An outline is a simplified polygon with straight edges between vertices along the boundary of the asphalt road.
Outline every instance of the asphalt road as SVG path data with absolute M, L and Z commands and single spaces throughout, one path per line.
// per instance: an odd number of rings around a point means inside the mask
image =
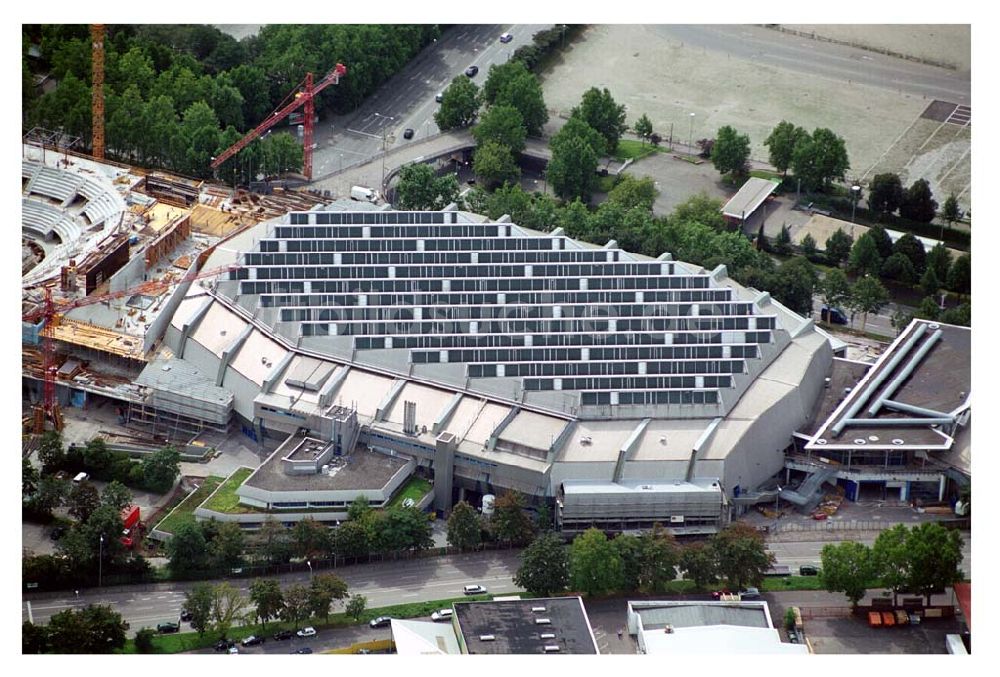
M 890 302 L 878 313 L 869 313 L 865 326 L 866 332 L 883 336 L 890 340 L 894 339 L 897 335 L 897 331 L 892 325 L 892 317 L 894 313 L 901 309 L 907 312 L 916 312 L 915 308 Z M 813 298 L 813 307 L 814 319 L 819 320 L 823 301 L 818 295 Z M 844 326 L 859 330 L 862 326 L 862 317 L 861 313 L 855 313 L 854 323 Z M 850 312 L 847 308 L 842 309 L 850 321 Z
M 438 106 L 434 99 L 436 94 L 444 90 L 454 77 L 461 75 L 468 66 L 477 65 L 480 71 L 473 79 L 480 87 L 485 81 L 490 65 L 506 62 L 517 48 L 530 42 L 533 34 L 551 25 L 513 25 L 477 24 L 456 26 L 446 31 L 440 39 L 426 48 L 414 59 L 375 92 L 354 112 L 322 121 L 316 126 L 313 176 L 319 177 L 368 160 L 385 148 L 389 150 L 424 139 L 439 132 L 432 118 Z M 514 40 L 505 44 L 499 42 L 499 36 L 505 32 L 511 33 Z M 403 131 L 408 128 L 415 130 L 413 139 L 403 139 Z
M 669 38 L 709 50 L 727 53 L 736 57 L 803 73 L 873 86 L 963 104 L 971 104 L 971 81 L 967 75 L 947 69 L 904 60 L 861 49 L 796 36 L 757 26 L 743 25 L 659 25 L 655 28 Z

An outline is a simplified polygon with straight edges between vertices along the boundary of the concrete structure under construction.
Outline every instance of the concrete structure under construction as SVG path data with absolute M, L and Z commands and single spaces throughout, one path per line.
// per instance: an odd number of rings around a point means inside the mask
M 335 444 L 345 410 L 355 419 L 358 447 L 412 462 L 415 471 L 434 478 L 435 508 L 446 510 L 457 500 L 518 489 L 533 502 L 555 501 L 558 524 L 569 532 L 597 524 L 613 529 L 645 528 L 658 520 L 676 533 L 712 533 L 727 522 L 735 505 L 753 503 L 756 489 L 781 470 L 794 431 L 807 421 L 832 363 L 830 338 L 768 296 L 729 280 L 724 265 L 710 271 L 663 256 L 656 260 L 622 251 L 613 241 L 601 248 L 566 237 L 560 230 L 544 233 L 460 211 L 401 212 L 338 203 L 259 224 L 230 238 L 206 259 L 205 267 L 240 266 L 209 285 L 192 286 L 178 305 L 164 333 L 164 348 L 141 378 L 163 414 L 195 415 L 180 399 L 195 378 L 214 422 L 231 413 L 247 435 L 260 441 L 299 434 Z

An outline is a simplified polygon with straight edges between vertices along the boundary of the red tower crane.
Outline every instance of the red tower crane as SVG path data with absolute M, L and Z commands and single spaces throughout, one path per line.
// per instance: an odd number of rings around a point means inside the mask
M 149 281 L 128 289 L 99 295 L 93 295 L 57 303 L 51 298 L 51 289 L 46 286 L 44 302 L 40 307 L 23 316 L 23 321 L 32 324 L 44 319 L 44 326 L 41 331 L 42 339 L 43 374 L 43 393 L 42 402 L 34 409 L 34 432 L 39 433 L 44 431 L 45 420 L 50 420 L 56 430 L 62 430 L 62 417 L 56 397 L 57 366 L 52 331 L 61 316 L 73 309 L 136 294 L 157 295 L 172 286 L 237 270 L 242 267 L 236 263 L 186 275 L 178 279 Z
M 296 88 L 290 102 L 282 104 L 264 121 L 237 142 L 214 158 L 211 164 L 212 170 L 217 169 L 226 161 L 283 119 L 300 107 L 304 106 L 304 152 L 303 174 L 311 180 L 312 170 L 314 102 L 317 95 L 329 85 L 339 83 L 339 78 L 347 73 L 347 67 L 338 63 L 322 80 L 314 85 L 312 72 L 307 73 L 303 81 Z

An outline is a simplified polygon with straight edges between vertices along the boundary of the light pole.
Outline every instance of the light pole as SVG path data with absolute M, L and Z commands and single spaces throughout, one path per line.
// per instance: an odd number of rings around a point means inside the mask
M 312 583 L 313 573 L 312 565 L 310 560 L 307 560 L 306 563 L 309 569 L 310 573 L 310 583 Z
M 693 121 L 695 117 L 695 113 L 691 112 L 689 115 L 690 124 L 689 122 L 689 153 L 693 155 Z
M 861 187 L 855 183 L 851 188 L 852 202 L 852 214 L 851 221 L 852 225 L 851 234 L 853 238 L 853 225 L 855 222 L 855 218 L 856 206 L 859 198 Z
M 99 556 L 99 587 L 102 587 L 102 575 L 103 555 L 103 551 L 104 535 L 102 534 L 100 535 Z
M 381 191 L 385 182 L 385 156 L 387 152 L 387 146 L 386 141 L 387 137 L 385 125 L 382 128 L 382 160 L 381 164 L 382 168 L 382 180 L 379 189 Z M 374 117 L 383 118 L 390 122 L 394 121 L 394 117 L 385 115 L 375 112 Z

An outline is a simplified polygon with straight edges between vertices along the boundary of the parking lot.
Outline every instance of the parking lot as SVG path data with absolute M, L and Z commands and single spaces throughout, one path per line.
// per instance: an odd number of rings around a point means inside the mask
M 959 622 L 954 619 L 944 619 L 924 620 L 921 624 L 872 629 L 862 618 L 852 616 L 843 618 L 821 618 L 805 621 L 806 634 L 816 654 L 946 654 L 945 635 L 959 633 Z

